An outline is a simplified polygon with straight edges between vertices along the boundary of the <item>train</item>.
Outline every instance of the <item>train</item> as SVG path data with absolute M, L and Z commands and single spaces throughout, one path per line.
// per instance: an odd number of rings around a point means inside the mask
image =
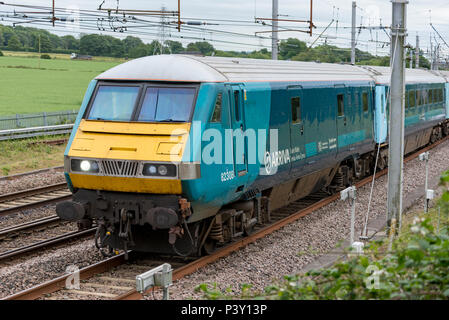
M 236 238 L 253 232 L 255 225 L 269 222 L 271 212 L 318 191 L 336 192 L 388 165 L 389 95 L 390 68 L 313 62 L 280 61 L 238 58 L 206 57 L 187 55 L 160 55 L 140 58 L 119 65 L 99 75 L 89 84 L 64 155 L 64 172 L 73 200 L 59 203 L 55 209 L 62 220 L 77 222 L 81 229 L 96 225 L 95 244 L 104 255 L 111 255 L 121 250 L 129 250 L 183 256 L 195 256 L 208 254 Z M 449 134 L 449 72 L 407 68 L 404 103 L 405 155 Z

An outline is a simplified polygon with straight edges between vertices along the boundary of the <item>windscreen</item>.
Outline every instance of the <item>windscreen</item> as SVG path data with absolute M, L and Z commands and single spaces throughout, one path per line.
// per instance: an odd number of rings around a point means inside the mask
M 195 88 L 168 88 L 148 87 L 145 92 L 145 96 L 138 119 L 138 121 L 175 122 L 184 122 L 189 121 L 195 95 Z
M 192 111 L 196 94 L 196 88 L 192 87 L 171 87 L 153 86 L 141 84 L 136 86 L 104 85 L 99 86 L 91 106 L 87 119 L 92 120 L 155 122 L 189 122 Z M 141 91 L 143 95 L 141 100 L 140 93 Z
M 88 118 L 90 120 L 126 121 L 130 121 L 134 110 L 139 93 L 140 87 L 136 86 L 135 87 L 129 86 L 109 86 L 103 85 L 99 87 L 91 108 Z

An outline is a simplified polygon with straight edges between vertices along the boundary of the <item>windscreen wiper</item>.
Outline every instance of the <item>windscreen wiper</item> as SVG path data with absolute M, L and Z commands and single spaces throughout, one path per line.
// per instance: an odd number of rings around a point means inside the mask
M 159 122 L 181 122 L 179 120 L 169 119 L 166 119 L 162 120 L 156 120 Z

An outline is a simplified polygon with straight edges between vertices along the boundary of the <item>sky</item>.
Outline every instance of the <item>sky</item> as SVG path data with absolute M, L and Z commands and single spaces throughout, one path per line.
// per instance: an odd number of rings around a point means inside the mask
M 226 50 L 251 51 L 271 46 L 270 33 L 261 33 L 262 38 L 255 38 L 255 32 L 270 31 L 271 27 L 253 23 L 256 18 L 271 18 L 272 0 L 181 0 L 181 21 L 199 21 L 217 24 L 197 26 L 195 30 L 180 32 L 166 29 L 164 33 L 156 26 L 145 29 L 145 34 L 138 35 L 147 43 L 159 38 L 164 34 L 166 39 L 180 41 L 185 44 L 203 39 L 211 42 L 217 49 Z M 346 48 L 350 47 L 350 33 L 352 0 L 314 0 L 313 13 L 313 22 L 317 26 L 312 37 L 307 34 L 299 32 L 279 32 L 279 39 L 294 37 L 312 44 L 328 43 Z M 430 45 L 430 37 L 440 44 L 442 56 L 449 54 L 449 48 L 430 27 L 430 21 L 449 45 L 449 1 L 441 0 L 426 1 L 422 0 L 410 0 L 407 6 L 408 13 L 407 24 L 408 35 L 407 42 L 414 46 L 416 41 L 416 34 L 420 36 L 421 47 L 425 52 Z M 357 5 L 357 26 L 380 26 L 389 26 L 391 22 L 391 9 L 392 5 L 390 0 L 358 0 Z M 389 54 L 389 46 L 374 41 L 389 42 L 389 38 L 385 30 L 362 30 L 357 36 L 357 48 L 379 55 Z M 281 19 L 309 20 L 310 0 L 279 0 L 279 14 Z M 177 11 L 177 0 L 119 0 L 120 9 L 159 10 L 163 7 L 171 11 Z M 96 10 L 103 0 L 56 0 L 56 6 L 62 8 L 75 8 Z M 80 30 L 72 25 L 61 25 L 53 29 L 50 24 L 37 26 L 58 34 L 79 34 Z M 6 0 L 6 4 L 25 4 L 51 6 L 51 0 Z M 305 30 L 307 23 L 280 22 L 281 29 Z M 116 35 L 122 38 L 133 32 L 118 34 L 109 30 L 109 24 L 104 23 L 105 30 L 81 30 L 86 33 L 91 32 Z M 0 23 L 8 24 L 8 21 L 1 21 L 6 12 L 12 13 L 13 7 L 0 5 Z M 117 8 L 117 0 L 106 0 L 102 8 Z M 210 32 L 209 29 L 237 33 L 232 35 L 228 33 Z M 322 37 L 318 37 L 330 23 L 330 27 L 324 32 Z M 169 17 L 169 21 L 176 20 Z

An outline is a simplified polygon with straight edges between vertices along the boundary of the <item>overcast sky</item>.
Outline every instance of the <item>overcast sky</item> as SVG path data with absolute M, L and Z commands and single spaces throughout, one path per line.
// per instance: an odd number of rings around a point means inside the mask
M 255 16 L 266 18 L 271 17 L 272 0 L 181 0 L 181 16 L 183 21 L 188 21 L 192 18 L 248 21 L 248 23 L 219 21 L 207 21 L 221 24 L 199 27 L 198 31 L 180 34 L 175 31 L 166 32 L 167 39 L 177 40 L 186 44 L 196 40 L 192 39 L 179 39 L 180 36 L 196 38 L 204 38 L 212 43 L 217 48 L 227 50 L 243 50 L 247 51 L 271 46 L 270 39 L 257 39 L 253 37 L 233 36 L 216 33 L 211 33 L 204 29 L 222 30 L 251 35 L 258 31 L 268 31 L 271 27 L 264 27 L 252 23 Z M 312 43 L 330 22 L 334 19 L 333 25 L 324 33 L 328 43 L 344 47 L 350 47 L 351 0 L 314 0 L 313 21 L 317 28 L 312 37 L 300 32 L 280 32 L 278 36 L 282 39 L 293 37 Z M 430 20 L 449 44 L 449 1 L 445 0 L 410 0 L 408 6 L 408 43 L 415 45 L 416 34 L 420 35 L 421 48 L 427 51 L 430 41 L 431 31 Z M 391 22 L 391 0 L 358 0 L 357 5 L 357 26 L 361 23 L 365 26 L 378 26 L 381 20 L 384 26 L 389 26 Z M 279 0 L 279 10 L 280 18 L 309 20 L 310 0 Z M 378 45 L 370 40 L 389 41 L 388 37 L 383 30 L 362 30 L 358 37 L 358 48 L 380 54 L 387 54 L 389 50 L 387 46 Z M 134 9 L 157 10 L 164 6 L 169 10 L 177 10 L 177 0 L 120 0 L 119 6 L 123 9 Z M 56 6 L 62 8 L 75 7 L 96 10 L 103 0 L 56 0 Z M 50 6 L 51 0 L 11 0 L 3 2 L 11 3 Z M 154 27 L 145 29 L 148 34 L 140 36 L 146 43 L 158 38 L 159 29 Z M 288 28 L 304 28 L 306 24 L 287 22 L 283 22 L 279 25 Z M 102 8 L 115 8 L 118 0 L 106 0 Z M 444 52 L 448 53 L 449 49 L 434 32 L 432 37 L 436 36 Z M 64 27 L 60 27 L 53 31 L 60 34 L 64 33 Z M 1 11 L 12 11 L 11 7 L 0 6 Z M 263 37 L 269 37 L 271 33 L 263 33 Z M 317 43 L 323 42 L 325 38 L 320 38 Z M 113 34 L 106 32 L 100 32 L 106 34 Z M 49 25 L 48 30 L 53 30 Z

